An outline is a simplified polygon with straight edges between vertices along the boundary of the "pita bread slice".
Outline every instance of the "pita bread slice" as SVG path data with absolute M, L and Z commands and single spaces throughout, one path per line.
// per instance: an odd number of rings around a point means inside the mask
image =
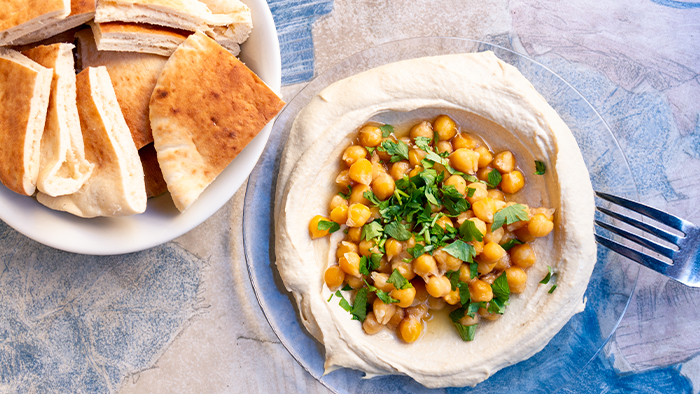
M 53 75 L 53 71 L 38 64 L 16 51 L 0 47 L 0 181 L 11 190 L 19 194 L 30 195 L 34 193 L 39 172 L 40 154 L 40 143 L 44 129 Z
M 45 126 L 41 141 L 41 149 L 40 168 L 36 187 L 42 192 L 52 196 L 64 195 L 76 192 L 89 177 L 93 167 L 85 158 L 83 139 L 76 104 L 76 77 L 74 67 L 73 50 L 74 44 L 55 44 L 48 46 L 41 46 L 25 51 L 24 55 L 45 67 L 53 69 L 53 79 Z
M 139 154 L 144 171 L 146 192 L 148 198 L 155 197 L 164 193 L 167 191 L 167 186 L 163 177 L 157 158 L 157 153 L 152 142 L 139 150 Z
M 248 6 L 238 0 L 202 0 L 214 14 L 223 14 L 228 16 L 234 21 L 226 27 L 212 27 L 212 31 L 207 33 L 217 42 L 228 49 L 232 44 L 241 44 L 247 40 L 253 28 L 251 11 Z
M 177 29 L 189 31 L 203 30 L 208 31 L 210 26 L 228 26 L 233 22 L 232 18 L 221 14 L 214 15 L 205 4 L 195 0 L 100 0 L 97 7 L 95 18 L 95 22 L 100 23 L 118 21 L 160 25 Z
M 53 197 L 38 192 L 37 200 L 49 208 L 68 212 L 81 217 L 114 216 L 123 216 L 145 212 L 146 207 L 146 196 L 143 171 L 138 154 L 118 105 L 107 70 L 103 67 L 84 69 L 77 77 L 77 102 L 80 120 L 85 142 L 85 151 L 87 159 L 95 165 L 91 176 L 75 194 Z
M 105 23 L 90 23 L 98 51 L 127 51 L 134 52 L 149 53 L 167 57 L 171 55 L 180 43 L 181 43 L 192 33 L 189 32 L 156 25 L 150 25 L 137 23 L 117 22 L 109 22 Z
M 70 0 L 3 0 L 0 10 L 0 45 L 8 45 L 13 41 L 42 28 L 45 26 L 61 20 L 67 17 L 71 12 L 71 5 Z
M 156 85 L 158 76 L 167 61 L 166 57 L 146 53 L 126 52 L 97 51 L 91 29 L 85 29 L 75 34 L 78 41 L 78 57 L 80 61 L 80 68 L 105 66 L 110 75 L 121 110 L 129 128 L 135 145 L 139 149 L 153 141 L 149 117 L 149 103 L 151 94 Z
M 163 175 L 176 206 L 181 211 L 186 210 L 206 188 L 281 109 L 285 104 L 272 90 L 242 63 L 218 44 L 201 32 L 197 32 L 189 37 L 173 54 L 164 67 L 152 96 L 150 106 L 150 118 L 158 159 Z
M 40 41 L 60 34 L 83 24 L 94 18 L 96 6 L 96 0 L 70 0 L 71 10 L 70 15 L 63 19 L 57 20 L 33 32 L 23 36 L 13 41 L 11 45 L 23 45 Z

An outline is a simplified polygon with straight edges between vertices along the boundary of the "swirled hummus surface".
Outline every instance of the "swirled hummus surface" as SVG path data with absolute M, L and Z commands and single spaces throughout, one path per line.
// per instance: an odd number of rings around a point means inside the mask
M 302 321 L 308 331 L 325 346 L 326 373 L 344 367 L 365 371 L 368 375 L 407 374 L 426 387 L 473 386 L 503 368 L 528 358 L 541 350 L 568 321 L 585 307 L 584 294 L 596 260 L 593 226 L 594 205 L 592 188 L 583 159 L 573 135 L 558 115 L 518 70 L 500 60 L 491 52 L 414 59 L 385 65 L 334 83 L 319 93 L 299 114 L 294 123 L 281 161 L 275 206 L 276 236 L 275 240 L 276 262 L 282 280 L 297 301 Z M 349 314 L 335 302 L 327 302 L 332 291 L 324 284 L 323 273 L 335 260 L 335 249 L 342 232 L 314 240 L 309 236 L 308 223 L 313 216 L 327 211 L 327 203 L 337 191 L 334 179 L 341 167 L 340 157 L 360 126 L 370 121 L 402 125 L 445 113 L 491 143 L 493 148 L 510 148 L 525 173 L 534 174 L 536 160 L 543 161 L 548 169 L 544 176 L 530 177 L 528 191 L 518 195 L 518 200 L 534 206 L 547 206 L 556 209 L 554 234 L 533 245 L 539 261 L 529 270 L 533 278 L 544 278 L 550 265 L 556 274 L 556 291 L 551 294 L 535 280 L 529 280 L 525 292 L 511 297 L 507 313 L 479 330 L 473 342 L 463 342 L 445 317 L 431 321 L 431 330 L 416 343 L 406 344 L 387 331 L 371 336 L 365 334 L 359 321 L 351 320 Z

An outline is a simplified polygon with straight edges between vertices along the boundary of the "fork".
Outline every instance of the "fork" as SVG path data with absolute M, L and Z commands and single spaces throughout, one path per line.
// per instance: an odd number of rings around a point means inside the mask
M 651 207 L 631 200 L 609 194 L 595 191 L 597 196 L 614 204 L 623 207 L 657 221 L 684 234 L 680 236 L 634 218 L 597 206 L 597 210 L 604 214 L 633 226 L 661 239 L 677 246 L 678 250 L 672 248 L 601 221 L 594 220 L 598 226 L 647 248 L 671 260 L 671 265 L 659 259 L 632 249 L 595 233 L 596 241 L 609 249 L 679 282 L 692 287 L 700 287 L 700 227 L 688 221 Z

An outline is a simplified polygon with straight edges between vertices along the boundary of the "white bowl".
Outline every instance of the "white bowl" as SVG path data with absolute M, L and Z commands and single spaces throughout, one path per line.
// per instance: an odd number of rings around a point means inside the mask
M 83 219 L 64 212 L 53 211 L 40 204 L 33 198 L 19 195 L 0 185 L 0 219 L 21 233 L 43 244 L 65 251 L 84 254 L 107 255 L 128 253 L 147 249 L 169 241 L 189 231 L 211 216 L 229 200 L 244 182 L 254 167 L 267 142 L 272 126 L 271 121 L 183 214 L 178 212 L 168 193 L 149 200 L 146 213 L 125 217 Z M 248 40 L 242 47 L 240 59 L 260 77 L 270 88 L 279 93 L 281 80 L 281 62 L 278 38 L 271 12 L 265 0 L 241 0 L 251 8 L 254 28 Z

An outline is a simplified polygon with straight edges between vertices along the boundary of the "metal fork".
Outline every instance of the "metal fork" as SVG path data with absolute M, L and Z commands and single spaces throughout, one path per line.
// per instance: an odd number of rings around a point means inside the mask
M 700 227 L 688 221 L 640 203 L 616 196 L 596 191 L 597 196 L 612 203 L 643 215 L 659 222 L 684 234 L 683 236 L 677 235 L 670 232 L 628 216 L 600 207 L 596 207 L 599 212 L 621 221 L 677 246 L 678 250 L 669 247 L 598 220 L 594 221 L 597 225 L 670 259 L 672 264 L 667 263 L 659 259 L 640 252 L 596 234 L 595 238 L 598 243 L 622 255 L 685 285 L 695 287 L 700 287 Z

